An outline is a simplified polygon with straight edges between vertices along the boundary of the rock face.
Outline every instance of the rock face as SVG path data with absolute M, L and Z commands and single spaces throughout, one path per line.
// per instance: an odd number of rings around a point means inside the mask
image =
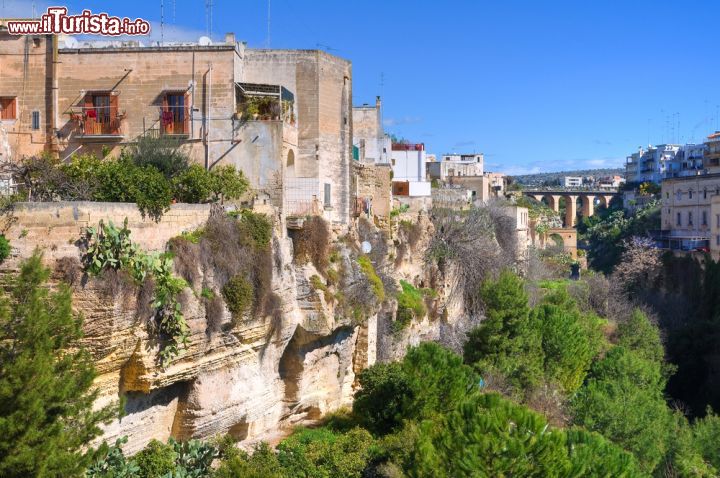
M 186 288 L 181 299 L 183 314 L 191 330 L 189 345 L 164 369 L 156 361 L 160 345 L 147 325 L 148 305 L 151 291 L 86 278 L 73 280 L 74 308 L 84 316 L 85 344 L 95 357 L 101 394 L 98 405 L 116 402 L 121 395 L 126 398 L 125 415 L 106 427 L 103 439 L 110 441 L 127 435 L 126 452 L 135 453 L 153 439 L 207 437 L 227 433 L 244 442 L 271 439 L 296 424 L 316 419 L 329 412 L 350 404 L 359 372 L 376 361 L 400 358 L 408 345 L 424 340 L 438 340 L 449 325 L 437 311 L 398 335 L 388 331 L 396 309 L 392 300 L 360 323 L 336 317 L 332 306 L 312 284 L 312 276 L 318 274 L 313 265 L 293 263 L 292 242 L 281 230 L 274 230 L 272 290 L 279 298 L 279 311 L 273 316 L 249 318 L 238 324 L 218 330 L 212 326 L 206 301 Z M 169 238 L 203 225 L 208 216 L 208 209 L 175 205 L 160 224 L 152 225 L 139 216 L 134 205 L 79 203 L 57 203 L 17 207 L 3 228 L 13 247 L 13 256 L 2 265 L 5 272 L 16 270 L 19 262 L 38 246 L 45 251 L 44 259 L 49 266 L 56 267 L 58 259 L 76 263 L 81 254 L 75 243 L 87 225 L 95 225 L 100 218 L 120 224 L 126 216 L 135 241 L 146 250 L 161 250 Z M 432 281 L 440 293 L 439 301 L 457 309 L 447 297 L 450 288 L 424 267 L 423 250 L 433 229 L 429 221 L 421 217 L 421 235 L 402 260 L 382 266 L 385 277 L 402 278 L 427 288 Z M 351 228 L 344 243 L 336 242 L 343 251 L 358 233 Z M 222 323 L 230 324 L 230 314 L 223 304 L 220 314 Z M 57 269 L 54 279 L 68 281 L 68 272 Z

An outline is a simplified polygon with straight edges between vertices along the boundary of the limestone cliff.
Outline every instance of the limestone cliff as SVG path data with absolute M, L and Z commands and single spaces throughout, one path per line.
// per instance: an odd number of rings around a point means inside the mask
M 7 218 L 4 230 L 13 247 L 12 257 L 2 266 L 5 271 L 15 270 L 20 260 L 39 247 L 44 250 L 46 264 L 57 269 L 53 279 L 73 282 L 74 308 L 84 316 L 85 334 L 84 342 L 96 359 L 101 405 L 126 397 L 125 415 L 106 428 L 104 439 L 111 441 L 125 434 L 129 439 L 125 449 L 132 454 L 153 439 L 207 437 L 228 432 L 239 441 L 271 440 L 293 426 L 350 404 L 359 371 L 378 360 L 389 360 L 401 356 L 408 345 L 424 340 L 438 340 L 455 326 L 446 317 L 462 317 L 462 303 L 453 298 L 448 279 L 425 265 L 424 252 L 433 228 L 428 218 L 420 216 L 412 241 L 396 231 L 389 235 L 368 224 L 336 233 L 333 243 L 348 277 L 343 287 L 350 287 L 360 273 L 351 266 L 361 241 L 370 240 L 375 248 L 371 255 L 388 288 L 401 279 L 439 291 L 430 305 L 428 316 L 397 333 L 390 330 L 396 308 L 392 298 L 360 320 L 348 318 L 337 311 L 338 304 L 313 282 L 320 272 L 311 263 L 299 264 L 293 260 L 293 242 L 277 224 L 273 234 L 271 291 L 279 298 L 272 313 L 233 322 L 227 307 L 220 301 L 220 310 L 209 311 L 210 302 L 187 287 L 181 298 L 183 313 L 192 333 L 187 348 L 165 368 L 158 364 L 157 355 L 160 345 L 147 323 L 149 294 L 147 287 L 125 287 L 104 279 L 87 277 L 76 270 L 81 252 L 76 243 L 86 227 L 103 219 L 120 223 L 127 216 L 134 240 L 149 250 L 163 250 L 171 237 L 201 227 L 208 218 L 209 208 L 175 205 L 158 225 L 139 216 L 133 205 L 80 203 L 19 204 Z M 216 271 L 200 268 L 193 272 L 201 283 L 217 288 Z

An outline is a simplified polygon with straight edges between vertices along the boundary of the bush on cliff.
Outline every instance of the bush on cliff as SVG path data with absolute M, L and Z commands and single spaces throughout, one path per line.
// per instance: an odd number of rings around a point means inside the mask
M 11 280 L 10 294 L 3 294 L 0 300 L 0 476 L 7 478 L 44 476 L 51 477 L 79 477 L 93 456 L 87 445 L 102 432 L 98 426 L 111 418 L 115 411 L 109 408 L 92 409 L 97 393 L 93 386 L 95 371 L 92 357 L 79 341 L 82 337 L 82 318 L 72 311 L 71 292 L 67 286 L 61 285 L 53 291 L 46 286 L 50 271 L 42 266 L 40 254 L 36 253 L 23 263 L 19 274 Z

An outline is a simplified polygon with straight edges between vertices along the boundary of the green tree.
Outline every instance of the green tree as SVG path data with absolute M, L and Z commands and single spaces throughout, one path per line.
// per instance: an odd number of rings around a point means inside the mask
M 22 264 L 19 275 L 12 280 L 9 297 L 3 297 L 0 304 L 0 477 L 73 477 L 82 475 L 93 455 L 84 447 L 100 433 L 99 424 L 109 420 L 116 411 L 109 408 L 92 410 L 98 392 L 92 387 L 95 371 L 91 356 L 78 342 L 82 335 L 82 318 L 72 312 L 70 289 L 62 284 L 53 292 L 45 285 L 51 271 L 42 266 L 40 253 L 36 253 Z
M 655 363 L 663 363 L 665 355 L 659 329 L 653 324 L 650 321 L 645 313 L 638 309 L 634 309 L 632 313 L 629 321 L 619 324 L 617 331 L 617 344 L 632 350 L 641 357 Z
M 420 420 L 448 412 L 462 402 L 468 393 L 472 393 L 477 388 L 477 378 L 471 368 L 463 364 L 460 356 L 434 343 L 426 342 L 410 349 L 401 363 L 377 364 L 363 371 L 360 376 L 361 389 L 356 394 L 353 410 L 358 416 L 363 424 L 375 433 L 384 434 L 394 430 L 400 426 L 404 420 Z
M 572 407 L 575 423 L 592 431 L 596 431 L 635 454 L 645 472 L 651 472 L 664 456 L 667 449 L 668 437 L 671 421 L 671 415 L 663 396 L 665 381 L 661 368 L 661 364 L 648 361 L 625 347 L 614 347 L 600 360 L 593 364 L 585 384 L 578 391 L 572 402 Z
M 472 396 L 455 411 L 449 413 L 438 423 L 427 421 L 423 425 L 414 458 L 418 468 L 408 470 L 411 476 L 422 477 L 431 476 L 439 478 L 522 476 L 527 477 L 554 477 L 565 476 L 571 465 L 568 457 L 562 432 L 550 428 L 544 418 L 524 407 L 503 399 L 497 393 Z
M 510 271 L 503 271 L 496 281 L 486 281 L 481 285 L 480 294 L 485 306 L 485 320 L 468 334 L 468 339 L 464 347 L 464 356 L 466 363 L 473 365 L 481 374 L 496 371 L 508 378 L 519 389 L 528 389 L 540 382 L 543 364 L 540 332 L 535 322 L 530 320 L 529 313 L 528 299 L 522 279 Z
M 574 392 L 582 383 L 593 359 L 599 351 L 602 339 L 598 318 L 581 313 L 575 304 L 569 297 L 565 289 L 561 289 L 546 297 L 541 304 L 536 307 L 531 314 L 531 320 L 536 321 L 541 329 L 541 335 L 545 380 L 557 383 L 567 392 Z
M 404 403 L 413 401 L 414 390 L 399 361 L 391 363 L 378 363 L 362 371 L 359 376 L 359 381 L 361 388 L 356 394 L 353 404 L 353 412 L 360 417 L 362 424 L 371 431 L 378 434 L 385 434 L 391 432 L 403 423 Z

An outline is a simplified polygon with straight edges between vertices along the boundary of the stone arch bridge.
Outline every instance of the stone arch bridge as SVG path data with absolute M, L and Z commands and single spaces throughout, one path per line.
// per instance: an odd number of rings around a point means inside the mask
M 618 192 L 613 190 L 593 191 L 551 190 L 541 190 L 535 191 L 530 190 L 522 192 L 525 195 L 531 197 L 539 201 L 545 201 L 550 208 L 559 213 L 561 197 L 565 199 L 565 227 L 575 227 L 578 209 L 578 200 L 580 200 L 581 206 L 581 215 L 585 217 L 589 217 L 594 215 L 596 204 L 607 207 L 609 206 L 610 202 L 614 197 L 619 196 Z

